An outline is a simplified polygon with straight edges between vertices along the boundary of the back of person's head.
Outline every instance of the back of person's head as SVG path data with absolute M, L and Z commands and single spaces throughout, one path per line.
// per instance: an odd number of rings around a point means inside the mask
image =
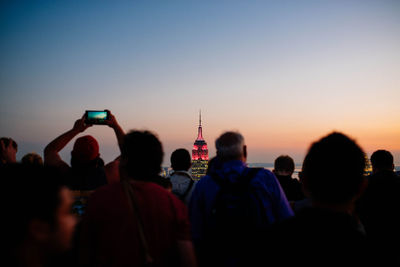
M 5 137 L 1 137 L 0 140 L 1 141 L 3 142 L 6 147 L 7 147 L 11 144 L 14 148 L 15 149 L 17 150 L 18 148 L 18 146 L 16 142 L 11 138 Z M 2 149 L 0 146 L 0 150 Z
M 146 180 L 150 177 L 157 176 L 160 172 L 164 153 L 161 143 L 155 135 L 148 131 L 140 131 L 134 130 L 125 135 L 121 150 L 121 160 L 120 169 L 130 177 L 137 180 Z
M 216 139 L 215 143 L 217 151 L 218 158 L 222 161 L 239 160 L 246 158 L 246 149 L 243 136 L 237 132 L 226 132 Z
M 21 163 L 28 165 L 43 165 L 43 160 L 41 156 L 36 153 L 32 153 L 34 152 L 30 153 L 29 153 L 23 156 L 21 160 Z
M 275 159 L 274 166 L 274 171 L 278 173 L 282 173 L 282 175 L 292 175 L 294 171 L 295 167 L 294 161 L 293 160 L 290 156 L 286 155 L 282 155 Z
M 302 174 L 302 179 L 305 189 L 310 195 L 312 199 L 320 202 L 336 204 L 347 203 L 359 194 L 364 180 L 363 174 L 366 163 L 363 150 L 359 147 L 355 141 L 341 133 L 333 132 L 312 144 L 307 154 L 303 163 Z
M 12 147 L 15 151 L 15 155 L 12 156 L 12 158 L 9 158 L 10 155 L 6 155 L 6 156 L 4 159 L 3 156 L 4 152 L 2 146 L 0 146 L 0 160 L 5 163 L 14 163 L 16 162 L 16 158 L 15 157 L 18 150 L 18 146 L 16 142 L 11 138 L 5 137 L 1 137 L 0 140 L 4 145 L 5 148 L 12 146 Z
M 89 135 L 87 135 L 77 138 L 74 144 L 73 149 L 71 152 L 71 165 L 74 169 L 75 167 L 79 168 L 82 167 L 97 166 L 100 156 L 99 151 L 99 145 L 96 139 Z
M 394 166 L 394 161 L 393 156 L 389 151 L 385 150 L 376 150 L 371 156 L 370 160 L 374 171 L 389 170 L 393 170 Z
M 8 203 L 3 208 L 2 212 L 5 217 L 2 228 L 5 232 L 1 235 L 7 240 L 7 245 L 10 245 L 10 249 L 15 249 L 23 242 L 27 240 L 34 240 L 45 246 L 49 245 L 53 247 L 48 250 L 61 251 L 66 249 L 71 245 L 71 241 L 75 219 L 73 215 L 69 213 L 70 206 L 68 207 L 63 206 L 66 200 L 61 190 L 67 190 L 57 170 L 48 166 L 16 164 L 0 167 L 0 169 L 3 185 L 6 190 L 2 193 L 3 203 Z M 72 225 L 65 225 L 59 221 L 66 217 L 60 218 L 60 214 L 70 216 Z
M 73 158 L 78 161 L 83 162 L 89 162 L 93 160 L 98 157 L 99 157 L 99 145 L 96 139 L 89 135 L 88 135 L 77 138 L 74 144 L 73 149 L 71 153 L 72 158 Z
M 183 148 L 175 150 L 171 155 L 171 159 L 170 157 L 172 169 L 176 171 L 182 170 L 184 171 L 188 171 L 191 166 L 191 157 L 189 151 Z

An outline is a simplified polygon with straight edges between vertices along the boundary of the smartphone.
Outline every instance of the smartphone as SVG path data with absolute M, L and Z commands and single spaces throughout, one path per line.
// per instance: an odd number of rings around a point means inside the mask
M 104 110 L 86 110 L 85 113 L 85 123 L 88 124 L 100 124 L 98 125 L 106 124 L 110 117 L 110 115 L 108 111 Z

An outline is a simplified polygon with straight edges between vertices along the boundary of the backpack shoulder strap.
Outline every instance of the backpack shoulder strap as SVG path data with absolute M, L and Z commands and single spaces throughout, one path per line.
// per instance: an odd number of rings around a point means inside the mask
M 184 200 L 190 191 L 194 183 L 194 181 L 192 177 L 186 172 L 182 171 L 176 171 L 172 174 L 177 174 L 186 176 L 189 180 L 190 178 L 190 182 L 187 188 L 183 194 L 179 195 L 179 197 L 183 202 Z

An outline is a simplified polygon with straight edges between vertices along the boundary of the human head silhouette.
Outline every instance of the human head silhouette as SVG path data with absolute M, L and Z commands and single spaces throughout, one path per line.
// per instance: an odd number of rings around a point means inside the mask
M 71 192 L 64 184 L 62 175 L 54 168 L 48 166 L 34 165 L 28 165 L 20 163 L 0 167 L 0 175 L 4 180 L 7 191 L 2 193 L 2 197 L 9 201 L 2 212 L 8 217 L 4 222 L 6 231 L 3 236 L 11 250 L 18 254 L 18 249 L 22 246 L 34 247 L 36 251 L 44 254 L 40 256 L 53 255 L 67 250 L 71 247 L 73 235 L 75 229 L 76 219 L 71 211 L 73 200 Z
M 134 130 L 125 135 L 121 149 L 121 157 L 120 170 L 131 178 L 138 180 L 146 180 L 159 174 L 161 170 L 161 166 L 164 154 L 161 142 L 158 139 L 154 134 L 148 131 L 140 131 Z
M 217 138 L 215 142 L 217 153 L 218 158 L 223 162 L 234 160 L 241 160 L 245 162 L 247 157 L 247 151 L 243 136 L 237 132 L 224 132 L 221 136 Z
M 385 150 L 377 150 L 372 154 L 370 158 L 374 174 L 375 173 L 384 170 L 388 170 L 392 171 L 394 168 L 394 161 L 393 156 L 389 151 Z
M 304 187 L 311 197 L 311 199 L 319 202 L 335 204 L 344 203 L 351 201 L 360 193 L 364 180 L 365 159 L 363 150 L 358 146 L 356 142 L 340 132 L 334 132 L 317 141 L 312 144 L 307 154 L 303 163 L 302 175 L 302 179 Z
M 290 156 L 286 155 L 282 155 L 275 159 L 274 166 L 274 173 L 277 175 L 290 176 L 293 174 L 295 167 L 294 161 L 293 160 Z
M 184 171 L 188 171 L 191 166 L 191 157 L 189 151 L 183 148 L 182 148 L 175 150 L 171 155 L 171 159 L 170 157 L 172 169 L 176 171 L 182 170 Z

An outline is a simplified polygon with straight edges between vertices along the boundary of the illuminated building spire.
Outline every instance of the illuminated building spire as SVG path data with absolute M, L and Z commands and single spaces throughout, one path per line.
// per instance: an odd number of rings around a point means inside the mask
M 202 135 L 202 131 L 201 118 L 201 109 L 199 112 L 199 123 L 198 132 L 198 136 L 196 140 L 204 140 Z
M 206 173 L 208 166 L 208 160 L 209 160 L 207 143 L 206 142 L 203 137 L 202 132 L 202 125 L 201 110 L 199 110 L 199 118 L 198 135 L 193 145 L 192 154 L 192 165 L 191 172 L 193 179 L 198 180 L 203 177 Z

